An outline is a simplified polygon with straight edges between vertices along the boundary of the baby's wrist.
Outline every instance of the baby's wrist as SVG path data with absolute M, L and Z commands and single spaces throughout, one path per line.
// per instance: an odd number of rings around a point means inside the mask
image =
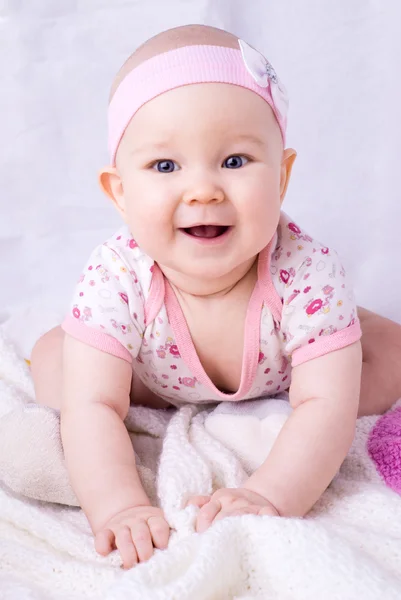
M 265 499 L 272 509 L 276 512 L 278 517 L 282 516 L 276 500 L 275 496 L 273 492 L 269 487 L 265 480 L 258 476 L 256 471 L 245 483 L 242 487 L 247 490 L 251 491 Z
M 271 489 L 269 492 L 268 486 L 258 478 L 253 475 L 245 482 L 245 484 L 241 487 L 257 494 L 265 499 L 270 506 L 277 514 L 277 516 L 281 516 L 280 512 L 276 504 L 272 502 L 271 497 Z

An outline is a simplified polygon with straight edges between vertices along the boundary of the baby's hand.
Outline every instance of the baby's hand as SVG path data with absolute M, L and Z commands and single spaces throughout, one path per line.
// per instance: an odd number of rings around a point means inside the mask
M 246 514 L 279 516 L 278 512 L 272 504 L 266 498 L 255 492 L 244 488 L 222 488 L 214 493 L 212 496 L 197 496 L 190 498 L 187 504 L 194 504 L 200 508 L 197 518 L 196 527 L 196 532 L 201 533 L 208 529 L 212 523 L 229 516 L 237 516 Z
M 137 506 L 120 512 L 113 517 L 95 534 L 95 548 L 98 553 L 105 556 L 115 549 L 119 550 L 123 563 L 123 568 L 128 569 L 134 566 L 139 562 L 147 561 L 153 554 L 153 548 L 166 549 L 168 542 L 170 529 L 161 509 L 150 506 Z

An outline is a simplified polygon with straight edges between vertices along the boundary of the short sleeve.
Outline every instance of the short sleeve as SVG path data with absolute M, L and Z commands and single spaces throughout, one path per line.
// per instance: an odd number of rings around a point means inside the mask
M 283 296 L 283 307 L 281 327 L 285 348 L 285 354 L 291 359 L 292 367 L 352 344 L 360 339 L 361 333 L 352 286 L 337 253 L 315 242 L 297 269 L 283 270 L 280 275 L 285 281 Z
M 63 322 L 62 327 L 66 333 L 79 340 L 103 351 L 112 354 L 129 362 L 138 355 L 142 340 L 145 326 L 144 319 L 144 305 L 143 294 L 135 271 L 118 252 L 104 244 L 95 249 L 85 267 L 77 283 L 69 312 Z

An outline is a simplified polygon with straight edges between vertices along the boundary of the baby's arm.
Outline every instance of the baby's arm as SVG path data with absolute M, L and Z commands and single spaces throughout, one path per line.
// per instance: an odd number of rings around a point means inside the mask
M 125 567 L 131 566 L 137 562 L 149 558 L 153 551 L 153 545 L 160 548 L 166 547 L 170 531 L 160 509 L 153 508 L 141 484 L 136 467 L 132 445 L 124 423 L 129 408 L 132 367 L 128 362 L 94 348 L 66 335 L 63 353 L 63 393 L 61 413 L 61 432 L 65 455 L 71 483 L 96 537 L 96 549 L 105 555 L 115 546 L 120 550 Z
M 245 484 L 246 488 L 258 493 L 268 499 L 282 516 L 304 516 L 312 507 L 330 483 L 340 467 L 353 441 L 359 401 L 362 359 L 360 341 L 344 348 L 306 362 L 295 367 L 292 372 L 292 381 L 290 389 L 290 401 L 294 410 L 282 430 L 267 459 Z

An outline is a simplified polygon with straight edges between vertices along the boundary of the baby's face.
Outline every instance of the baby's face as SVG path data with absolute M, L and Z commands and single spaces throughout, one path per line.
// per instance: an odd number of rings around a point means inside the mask
M 272 111 L 265 101 L 250 91 L 234 85 L 205 83 L 177 88 L 154 99 L 142 107 L 133 118 L 124 135 L 117 154 L 117 169 L 121 179 L 121 193 L 120 202 L 124 218 L 139 246 L 163 267 L 189 277 L 213 279 L 224 276 L 255 256 L 272 239 L 278 223 L 282 198 L 283 176 L 283 151 L 281 135 Z

